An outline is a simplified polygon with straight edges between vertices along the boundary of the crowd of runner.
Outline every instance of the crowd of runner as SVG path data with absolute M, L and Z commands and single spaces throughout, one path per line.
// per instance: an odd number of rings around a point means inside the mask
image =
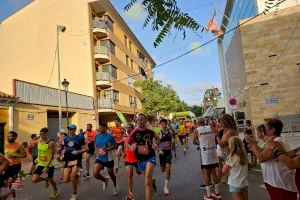
M 300 153 L 299 148 L 291 150 L 281 135 L 283 124 L 279 119 L 274 118 L 266 119 L 264 123 L 255 127 L 247 119 L 243 139 L 240 137 L 235 120 L 231 115 L 225 114 L 220 119 L 200 118 L 196 120 L 186 119 L 172 120 L 161 119 L 153 123 L 149 122 L 144 114 L 137 114 L 135 123 L 128 123 L 125 128 L 117 119 L 114 127 L 108 128 L 107 124 L 100 124 L 95 131 L 91 124 L 87 124 L 86 131 L 78 130 L 76 125 L 71 124 L 67 127 L 68 132 L 60 132 L 56 141 L 49 138 L 49 131 L 46 127 L 41 129 L 39 134 L 32 134 L 30 145 L 16 142 L 18 135 L 15 131 L 9 131 L 3 154 L 0 154 L 0 199 L 16 198 L 16 190 L 22 188 L 20 173 L 22 165 L 22 159 L 27 157 L 28 152 L 32 157 L 32 166 L 30 172 L 33 184 L 44 182 L 47 188 L 51 185 L 53 191 L 49 199 L 56 199 L 59 194 L 57 183 L 71 183 L 72 189 L 71 200 L 79 199 L 77 195 L 79 179 L 85 165 L 83 178 L 90 178 L 90 174 L 102 183 L 103 191 L 107 190 L 108 183 L 111 179 L 113 186 L 112 195 L 116 195 L 120 192 L 116 174 L 120 173 L 119 168 L 124 163 L 128 179 L 128 192 L 126 200 L 135 200 L 133 184 L 134 178 L 133 173 L 144 176 L 146 200 L 151 200 L 153 192 L 157 190 L 153 173 L 158 160 L 165 181 L 163 191 L 164 195 L 169 195 L 173 190 L 169 187 L 172 171 L 172 162 L 177 156 L 177 146 L 182 144 L 183 155 L 188 153 L 190 138 L 199 151 L 200 164 L 204 182 L 200 187 L 205 189 L 204 200 L 222 199 L 220 187 L 225 178 L 233 200 L 248 200 L 248 170 L 259 162 L 261 163 L 264 183 L 271 199 L 276 200 L 286 199 L 291 200 L 297 200 L 297 194 L 300 188 Z M 61 171 L 58 179 L 54 180 L 55 166 L 59 162 Z M 9 192 L 1 195 L 1 188 L 9 187 Z M 106 167 L 109 177 L 104 176 L 102 172 Z

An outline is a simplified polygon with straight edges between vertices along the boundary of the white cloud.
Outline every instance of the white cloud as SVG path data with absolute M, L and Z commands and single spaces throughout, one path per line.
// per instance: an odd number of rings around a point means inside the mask
M 167 76 L 165 74 L 159 73 L 155 74 L 157 73 L 154 73 L 154 79 L 156 80 L 163 81 L 161 82 L 165 85 L 167 85 L 167 84 L 172 86 L 172 88 L 176 90 L 177 88 L 178 90 L 177 85 L 176 81 L 171 79 Z
M 125 11 L 125 16 L 129 18 L 130 20 L 135 21 L 140 21 L 144 20 L 145 13 L 145 9 L 143 7 L 141 3 L 135 3 L 126 13 Z

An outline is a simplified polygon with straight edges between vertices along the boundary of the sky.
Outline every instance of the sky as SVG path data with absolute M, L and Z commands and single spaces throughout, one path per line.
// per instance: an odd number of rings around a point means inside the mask
M 217 43 L 215 41 L 181 58 L 160 67 L 154 69 L 154 79 L 162 81 L 163 84 L 170 84 L 177 93 L 181 99 L 190 105 L 201 105 L 205 90 L 212 87 L 217 87 L 221 89 L 221 82 Z M 201 32 L 201 27 L 196 33 L 192 31 L 188 31 L 184 40 L 182 33 L 172 30 L 170 35 L 166 38 L 163 41 L 156 49 L 153 44 L 158 32 L 153 32 L 151 26 L 143 28 L 143 24 L 146 14 L 141 5 L 137 4 L 127 12 L 124 11 L 124 7 L 129 0 L 111 0 L 111 2 L 140 41 L 158 65 L 206 42 L 213 38 L 211 33 Z M 186 12 L 197 21 L 200 25 L 205 26 L 214 8 L 216 11 L 216 20 L 220 23 L 226 0 L 178 0 L 178 4 L 182 11 Z M 13 13 L 31 0 L 0 0 L 0 20 Z

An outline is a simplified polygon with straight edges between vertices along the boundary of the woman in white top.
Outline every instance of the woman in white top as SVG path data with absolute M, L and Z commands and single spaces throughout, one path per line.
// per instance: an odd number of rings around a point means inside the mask
M 248 183 L 247 179 L 248 173 L 248 162 L 247 155 L 244 148 L 243 143 L 239 137 L 235 136 L 230 138 L 228 142 L 229 144 L 229 154 L 225 164 L 222 170 L 224 174 L 229 172 L 228 182 L 229 188 L 229 192 L 233 193 L 232 194 L 232 199 L 235 200 L 247 200 L 248 198 Z
M 295 182 L 295 170 L 289 168 L 279 161 L 274 157 L 273 150 L 270 145 L 267 144 L 263 150 L 259 148 L 256 142 L 253 138 L 246 136 L 247 141 L 251 149 L 255 154 L 260 161 L 264 162 L 265 166 L 263 170 L 263 178 L 268 192 L 270 196 L 271 200 L 280 200 L 284 199 L 293 200 L 297 200 L 297 188 Z M 285 141 L 283 137 L 280 137 L 283 126 L 283 124 L 281 120 L 274 118 L 268 118 L 270 119 L 265 119 L 265 123 L 266 133 L 268 137 L 268 140 L 271 139 L 277 142 L 280 142 L 284 148 L 285 151 L 289 152 L 290 150 L 289 146 Z

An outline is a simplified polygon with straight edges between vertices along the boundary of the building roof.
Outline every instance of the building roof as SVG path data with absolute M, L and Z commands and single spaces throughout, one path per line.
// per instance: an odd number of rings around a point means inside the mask
M 12 99 L 17 100 L 18 98 L 16 96 L 7 94 L 1 91 L 0 92 L 0 98 Z

